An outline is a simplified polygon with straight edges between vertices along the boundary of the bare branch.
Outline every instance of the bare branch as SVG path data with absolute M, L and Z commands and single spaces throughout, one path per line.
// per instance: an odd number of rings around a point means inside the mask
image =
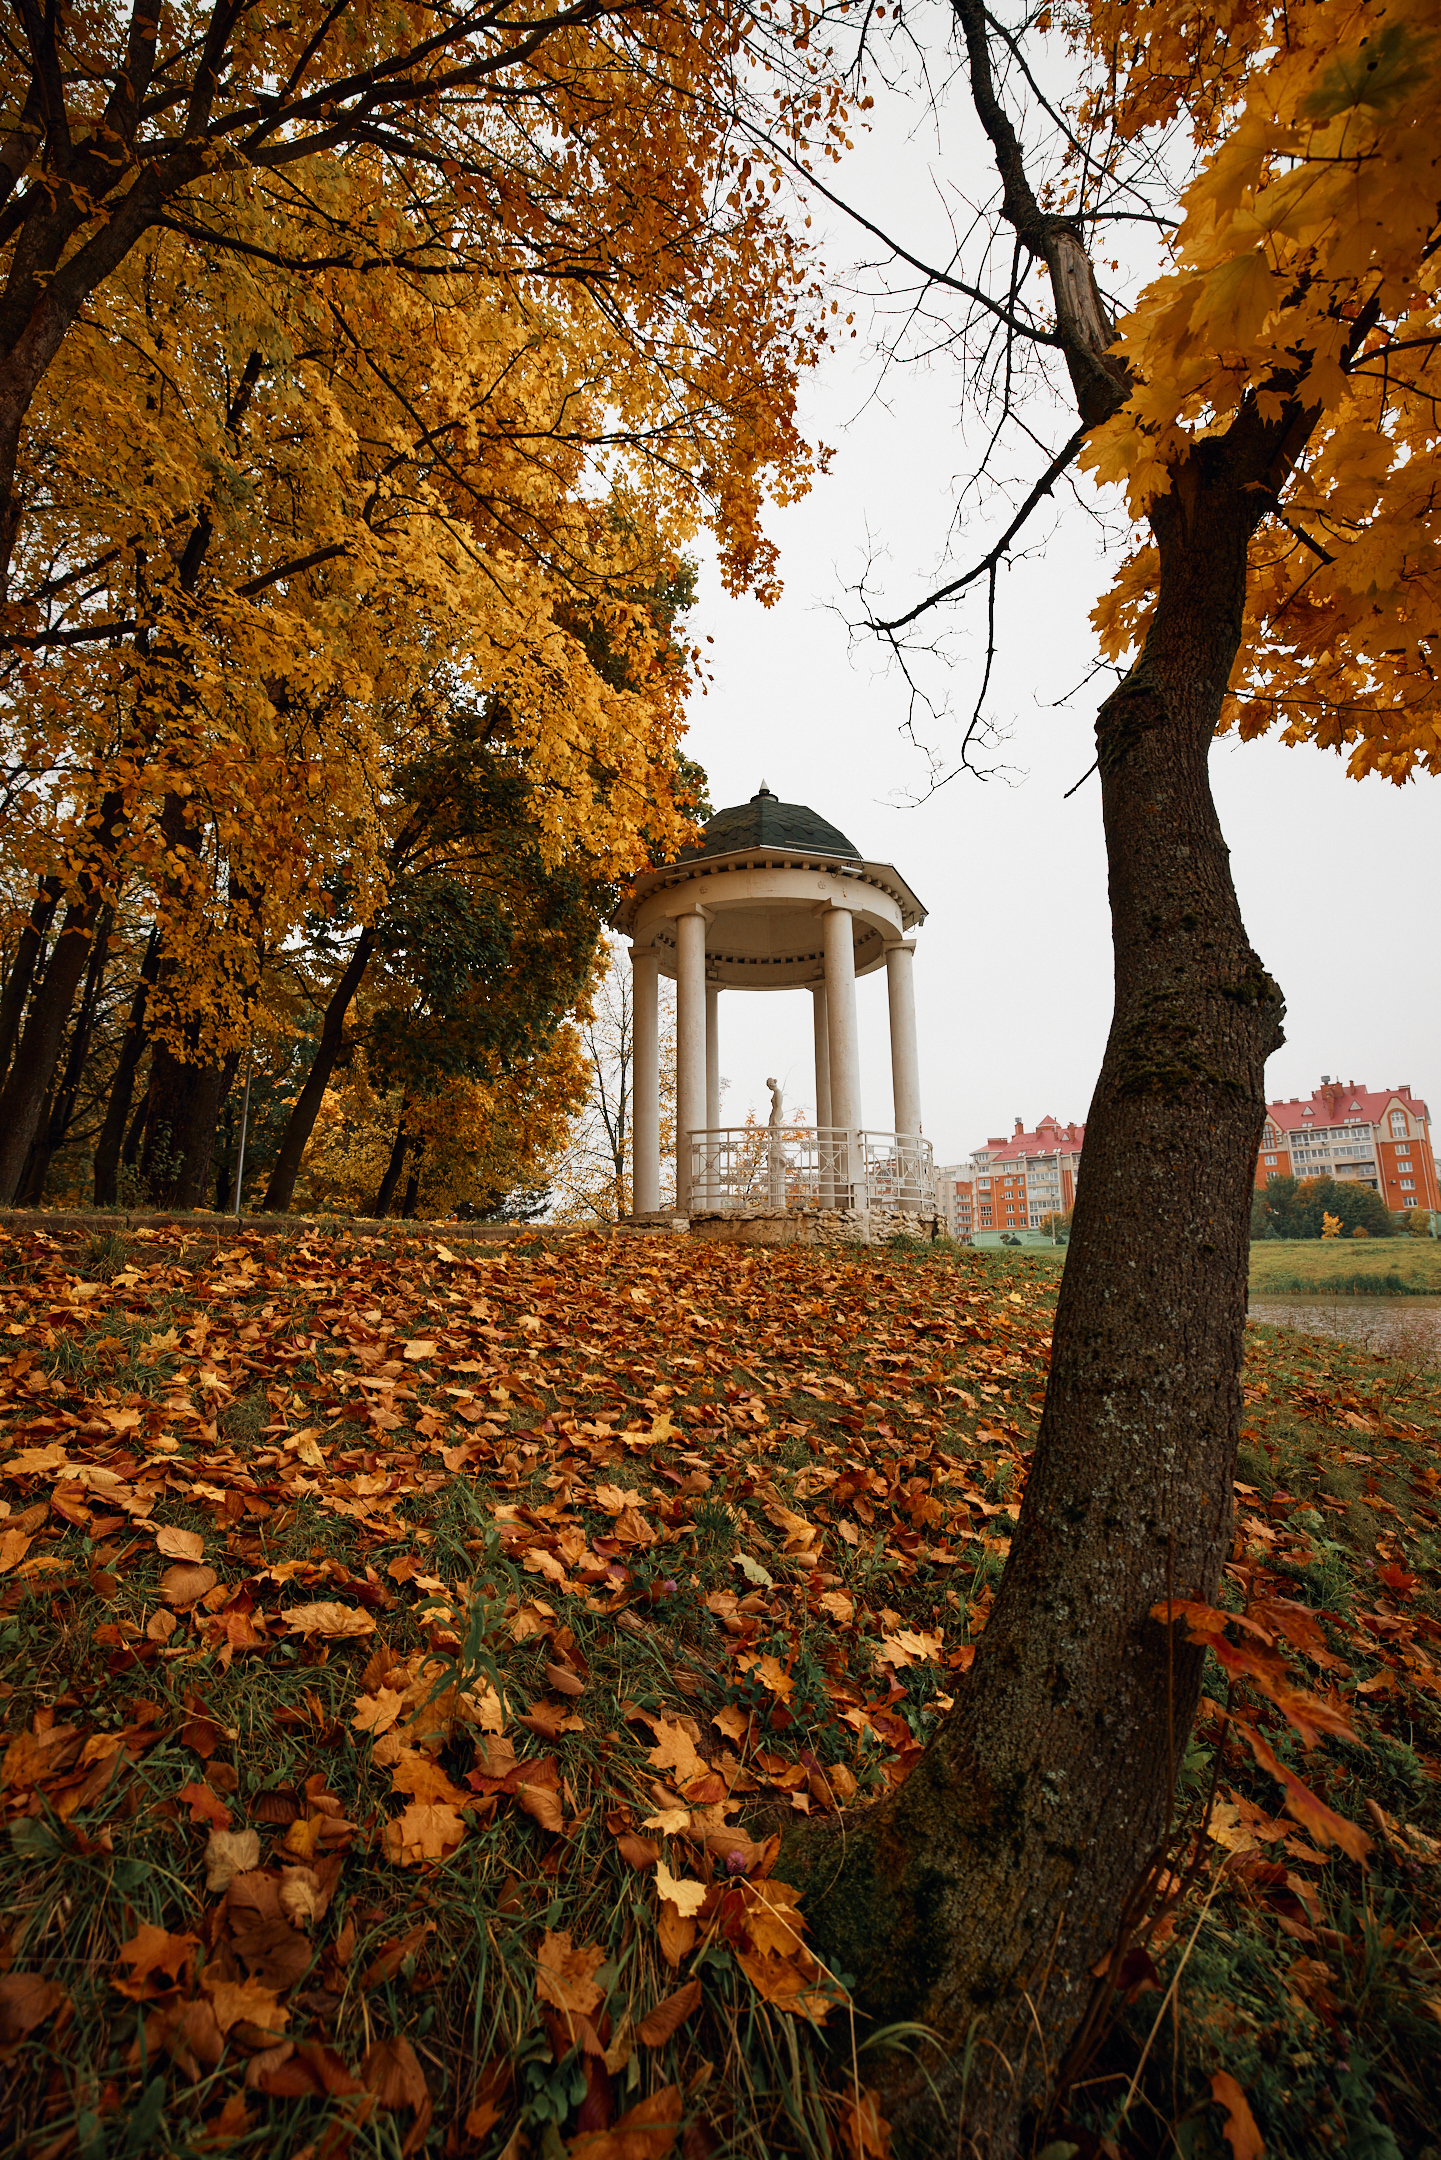
M 1051 494 L 1055 482 L 1078 455 L 1090 429 L 1083 423 L 1054 458 L 1044 474 L 1036 481 L 1009 525 L 991 550 L 960 577 L 939 588 L 901 616 L 890 620 L 873 620 L 869 626 L 878 633 L 890 635 L 908 626 L 928 611 L 954 597 L 983 576 L 994 577 L 995 570 L 1019 532 L 1042 501 Z

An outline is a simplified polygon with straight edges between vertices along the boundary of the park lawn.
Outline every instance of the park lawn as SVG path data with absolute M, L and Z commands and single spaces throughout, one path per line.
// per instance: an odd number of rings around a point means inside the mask
M 1250 1290 L 1254 1299 L 1280 1295 L 1337 1294 L 1352 1295 L 1441 1294 L 1441 1240 L 1400 1235 L 1381 1239 L 1257 1240 L 1250 1245 Z
M 0 1242 L 0 1323 L 10 1346 L 0 1439 L 0 1804 L 0 2042 L 8 2052 L 10 2151 L 55 2160 L 74 2152 L 563 2156 L 882 2153 L 886 2144 L 853 2066 L 842 1984 L 812 1960 L 774 1855 L 777 1824 L 877 1796 L 905 1777 L 966 1674 L 1001 1571 L 1042 1404 L 1056 1269 L 1049 1256 L 925 1246 L 855 1254 L 568 1236 L 490 1252 L 446 1245 L 432 1235 L 145 1233 Z M 1279 1593 L 1321 1615 L 1328 1648 L 1305 1684 L 1332 1690 L 1358 1734 L 1308 1756 L 1265 1703 L 1250 1706 L 1283 1763 L 1372 1843 L 1368 1865 L 1304 1834 L 1276 1784 L 1209 1712 L 1185 1759 L 1171 1885 L 1126 1966 L 1127 1992 L 1054 2136 L 1129 2153 L 1230 2151 L 1210 2080 L 1222 2068 L 1244 2088 L 1272 2153 L 1308 2154 L 1370 2121 L 1408 2152 L 1439 2138 L 1435 1939 L 1439 1837 L 1437 1375 L 1269 1330 L 1251 1330 L 1236 1559 L 1222 1603 Z M 1194 1930 L 1163 2055 L 1141 2056 L 1147 2029 Z

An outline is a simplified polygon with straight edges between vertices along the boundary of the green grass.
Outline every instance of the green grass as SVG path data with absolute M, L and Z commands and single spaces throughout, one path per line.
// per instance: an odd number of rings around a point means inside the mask
M 1381 1240 L 1262 1240 L 1250 1246 L 1250 1287 L 1252 1296 L 1325 1294 L 1336 1295 L 1441 1295 L 1441 1241 L 1400 1236 Z

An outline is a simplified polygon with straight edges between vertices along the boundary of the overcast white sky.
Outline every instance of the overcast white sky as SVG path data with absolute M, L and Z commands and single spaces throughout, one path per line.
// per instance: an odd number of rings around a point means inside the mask
M 726 598 L 708 565 L 694 625 L 714 638 L 712 691 L 692 701 L 689 749 L 708 769 L 716 808 L 748 799 L 764 779 L 782 799 L 807 803 L 840 827 L 868 858 L 894 862 L 930 912 L 915 957 L 925 1128 L 940 1161 L 954 1161 L 1019 1117 L 1085 1117 L 1111 1012 L 1111 960 L 1097 780 L 1062 798 L 1091 764 L 1097 685 L 1056 706 L 1095 663 L 1088 611 L 1109 579 L 1094 526 L 1074 505 L 1065 508 L 1043 553 L 1017 564 L 1001 581 L 998 666 L 989 709 L 1011 732 L 1001 756 L 1012 770 L 983 782 L 964 774 L 922 803 L 928 763 L 905 737 L 905 684 L 848 635 L 848 590 L 879 551 L 889 600 L 903 606 L 927 590 L 967 466 L 967 419 L 951 362 L 889 375 L 878 398 L 879 362 L 863 337 L 806 384 L 807 427 L 836 449 L 831 471 L 803 504 L 768 516 L 787 587 L 775 609 Z M 1325 1072 L 1375 1086 L 1409 1083 L 1441 1108 L 1441 1042 L 1435 964 L 1441 861 L 1441 783 L 1350 782 L 1339 759 L 1315 750 L 1220 741 L 1212 756 L 1213 781 L 1251 940 L 1287 992 L 1287 1042 L 1267 1070 L 1270 1095 L 1306 1095 Z M 988 185 L 965 138 L 939 160 L 924 140 L 905 141 L 906 114 L 886 105 L 838 184 L 868 215 L 920 251 L 945 247 L 937 184 Z M 791 1106 L 814 1107 L 809 993 L 729 994 L 720 999 L 726 1124 L 766 1108 L 764 1076 L 777 1070 Z M 859 983 L 865 1123 L 892 1125 L 884 972 Z M 955 617 L 955 705 L 970 710 L 984 639 L 976 600 Z M 844 271 L 859 248 L 832 212 L 828 258 Z M 1035 426 L 1059 445 L 1075 421 L 1037 411 Z M 961 730 L 951 722 L 932 733 L 940 757 L 953 759 Z M 962 561 L 986 546 L 979 524 L 957 550 Z

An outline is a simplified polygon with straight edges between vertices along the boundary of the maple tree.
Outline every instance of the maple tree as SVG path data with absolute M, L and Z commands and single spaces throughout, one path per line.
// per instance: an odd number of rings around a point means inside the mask
M 813 461 L 794 424 L 794 383 L 825 337 L 803 245 L 774 205 L 773 165 L 741 141 L 735 107 L 776 26 L 743 13 L 586 4 L 552 14 L 334 9 L 271 24 L 247 9 L 30 25 L 31 54 L 12 53 L 7 328 L 0 322 L 0 525 L 9 572 L 3 685 L 13 754 L 6 873 L 20 939 L 8 988 L 23 1014 L 0 1115 L 0 1194 L 14 1196 L 104 912 L 123 886 L 147 891 L 162 942 L 144 1013 L 158 1117 L 186 1165 L 179 1196 L 195 1198 L 228 1060 L 249 1035 L 263 967 L 333 866 L 348 860 L 361 893 L 385 882 L 374 801 L 443 690 L 503 702 L 531 761 L 544 846 L 581 845 L 618 875 L 684 829 L 670 798 L 685 665 L 659 607 L 696 520 L 711 524 L 728 582 L 774 595 L 774 556 L 758 525 L 763 498 L 804 489 Z M 842 102 L 796 55 L 772 70 L 783 123 L 840 135 Z M 33 956 L 63 900 L 42 978 Z
M 831 1966 L 857 1973 L 856 2002 L 870 2018 L 927 2027 L 939 2052 L 892 2056 L 879 2080 L 887 2116 L 914 2149 L 1015 2150 L 1023 2116 L 1087 2022 L 1171 1819 L 1173 1783 L 1199 1699 L 1202 1656 L 1155 1615 L 1174 1596 L 1212 1605 L 1230 1549 L 1247 1271 L 1247 1226 L 1268 1055 L 1281 1043 L 1282 993 L 1247 938 L 1206 773 L 1211 744 L 1224 726 L 1349 748 L 1352 773 L 1441 771 L 1434 664 L 1438 614 L 1435 103 L 1441 48 L 1429 9 L 1362 0 L 1233 11 L 1110 4 L 1027 11 L 1013 27 L 975 0 L 942 10 L 1000 187 L 977 271 L 959 259 L 933 271 L 909 251 L 928 306 L 952 309 L 993 444 L 1039 369 L 1056 362 L 1070 431 L 982 559 L 903 615 L 873 625 L 903 655 L 916 622 L 971 587 L 988 593 L 993 647 L 998 566 L 1074 463 L 1125 489 L 1136 541 L 1096 621 L 1121 678 L 1096 718 L 1096 755 L 1110 875 L 1116 991 L 1057 1316 L 1046 1408 L 1018 1533 L 983 1642 L 954 1712 L 907 1783 L 846 1837 L 797 1832 L 785 1853 Z M 1163 267 L 1122 312 L 1102 294 L 1107 252 L 1129 219 L 1160 229 Z M 1027 44 L 1053 32 L 1072 78 L 1056 103 Z M 907 9 L 896 43 L 917 39 L 917 14 Z

